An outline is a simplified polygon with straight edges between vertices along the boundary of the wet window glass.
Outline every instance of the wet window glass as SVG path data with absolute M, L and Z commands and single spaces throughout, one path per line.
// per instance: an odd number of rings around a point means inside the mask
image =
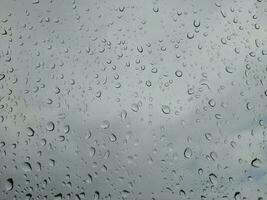
M 267 6 L 266 0 L 59 0 L 0 0 L 0 200 L 175 200 L 179 199 L 204 200 L 262 200 L 267 199 Z

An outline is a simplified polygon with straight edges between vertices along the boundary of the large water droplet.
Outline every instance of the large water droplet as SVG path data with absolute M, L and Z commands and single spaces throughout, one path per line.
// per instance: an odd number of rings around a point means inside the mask
M 161 109 L 164 114 L 170 114 L 171 111 L 169 106 L 167 105 L 162 105 Z
M 262 162 L 260 159 L 256 158 L 251 161 L 251 165 L 256 168 L 259 168 L 261 166 Z
M 22 165 L 22 167 L 23 171 L 28 172 L 32 171 L 32 168 L 30 163 L 28 162 L 24 162 Z
M 94 196 L 94 200 L 99 200 L 100 196 L 100 193 L 97 191 L 95 191 Z
M 13 189 L 14 185 L 13 179 L 12 178 L 8 178 L 7 180 L 6 178 L 5 185 L 5 190 L 7 191 L 11 191 Z

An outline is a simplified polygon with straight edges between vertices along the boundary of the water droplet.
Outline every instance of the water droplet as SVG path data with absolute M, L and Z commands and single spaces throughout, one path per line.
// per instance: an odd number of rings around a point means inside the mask
M 194 38 L 194 34 L 192 33 L 187 33 L 187 38 L 189 39 L 193 39 Z
M 192 152 L 191 148 L 187 147 L 184 151 L 184 157 L 188 159 L 192 157 Z
M 200 26 L 200 21 L 196 20 L 194 20 L 193 24 L 195 28 L 196 26 L 196 28 Z
M 162 105 L 161 109 L 164 114 L 170 114 L 171 111 L 169 106 L 165 105 Z
M 251 110 L 253 107 L 250 102 L 247 102 L 246 106 L 247 110 Z
M 0 74 L 0 81 L 5 78 L 5 75 L 4 74 Z
M 186 192 L 184 190 L 180 190 L 179 193 L 179 194 L 183 199 L 186 198 Z
M 33 4 L 39 4 L 39 0 L 33 0 L 32 3 Z
M 49 121 L 46 126 L 46 129 L 49 131 L 53 131 L 55 127 L 54 123 L 51 121 Z
M 104 120 L 101 124 L 101 128 L 104 129 L 108 129 L 110 126 L 110 122 L 108 120 Z
M 95 191 L 94 196 L 94 200 L 99 200 L 100 196 L 100 193 L 97 191 Z
M 241 193 L 239 192 L 235 192 L 234 197 L 235 200 L 241 200 Z
M 26 131 L 28 136 L 30 137 L 34 136 L 35 132 L 31 127 L 27 127 Z
M 214 107 L 216 105 L 216 101 L 214 99 L 210 99 L 209 102 L 208 102 L 211 107 Z
M 12 178 L 8 178 L 7 180 L 6 178 L 5 185 L 5 190 L 7 191 L 11 191 L 13 189 L 14 185 L 13 179 Z
M 64 133 L 66 134 L 69 133 L 70 129 L 70 126 L 69 125 L 65 125 L 63 129 L 64 129 Z
M 115 142 L 117 139 L 116 135 L 112 133 L 109 137 L 109 139 L 111 142 Z
M 28 172 L 32 171 L 32 168 L 30 163 L 29 162 L 25 162 L 22 164 L 22 168 L 24 172 Z
M 198 169 L 198 174 L 201 175 L 203 174 L 203 169 L 201 168 Z
M 31 200 L 32 198 L 32 194 L 28 193 L 24 196 L 26 197 L 25 200 Z
M 138 46 L 137 49 L 139 53 L 142 53 L 143 51 L 143 47 L 142 46 Z
M 154 7 L 153 10 L 156 14 L 159 10 L 159 8 L 158 7 Z
M 122 110 L 120 114 L 122 120 L 126 119 L 127 115 L 127 111 L 126 110 Z
M 226 66 L 225 69 L 226 72 L 229 73 L 233 73 L 233 68 L 230 66 Z
M 209 142 L 212 138 L 212 134 L 210 133 L 205 133 L 205 137 Z
M 147 87 L 151 87 L 152 83 L 151 85 L 151 81 L 147 80 L 149 81 L 146 81 L 146 83 Z
M 59 194 L 54 195 L 54 200 L 62 200 L 63 196 L 60 192 Z
M 48 162 L 48 163 L 51 167 L 55 167 L 55 162 L 57 162 L 53 159 L 49 159 Z
M 251 161 L 251 165 L 256 168 L 259 168 L 261 166 L 262 162 L 260 159 L 256 158 Z
M 92 146 L 89 150 L 89 153 L 90 157 L 94 157 L 95 153 L 96 153 L 96 149 L 93 147 Z
M 209 179 L 211 183 L 215 185 L 216 183 L 217 185 L 217 176 L 215 174 L 211 173 L 210 175 L 209 173 Z
M 134 103 L 131 105 L 131 110 L 135 112 L 138 112 L 139 111 L 139 107 L 138 104 Z
M 178 77 L 182 77 L 183 73 L 182 71 L 178 70 L 176 72 L 175 70 L 175 75 Z

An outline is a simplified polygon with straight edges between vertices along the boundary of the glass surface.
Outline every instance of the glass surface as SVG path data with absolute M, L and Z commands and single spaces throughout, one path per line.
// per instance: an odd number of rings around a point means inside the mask
M 182 199 L 201 200 L 267 200 L 267 80 L 267 0 L 261 0 L 75 0 L 0 0 L 0 200 L 178 200 Z

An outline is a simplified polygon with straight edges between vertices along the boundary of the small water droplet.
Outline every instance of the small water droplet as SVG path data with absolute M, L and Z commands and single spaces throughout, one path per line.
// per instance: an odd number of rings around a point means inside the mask
M 203 174 L 203 169 L 201 168 L 198 169 L 198 174 L 201 175 Z
M 147 80 L 146 83 L 147 87 L 151 87 L 152 83 L 151 85 L 151 81 Z
M 27 127 L 26 131 L 28 136 L 30 137 L 34 136 L 35 132 L 31 127 Z
M 170 114 L 171 110 L 169 106 L 167 105 L 162 105 L 161 109 L 164 114 Z
M 210 175 L 209 173 L 209 179 L 211 183 L 215 185 L 216 183 L 217 185 L 217 176 L 215 174 L 211 173 Z
M 109 139 L 111 142 L 115 142 L 117 139 L 116 135 L 112 133 L 109 137 Z
M 122 110 L 120 114 L 120 116 L 122 120 L 126 119 L 127 115 L 127 111 L 126 110 Z
M 70 129 L 70 126 L 69 125 L 65 125 L 63 129 L 64 129 L 64 133 L 66 134 L 69 133 Z
M 250 102 L 247 102 L 246 106 L 247 110 L 251 110 L 253 107 Z
M 159 8 L 158 7 L 154 7 L 153 10 L 156 14 L 159 10 Z
M 241 200 L 241 193 L 239 192 L 235 192 L 234 197 L 235 200 Z
M 192 152 L 191 148 L 187 147 L 184 151 L 184 157 L 188 159 L 192 157 Z
M 259 168 L 261 166 L 262 162 L 260 159 L 256 158 L 251 161 L 251 165 L 256 168 Z
M 108 129 L 110 126 L 110 122 L 108 120 L 104 120 L 101 124 L 101 128 L 104 129 Z
M 216 101 L 214 99 L 210 99 L 209 102 L 208 102 L 211 107 L 214 107 L 216 105 Z
M 176 72 L 175 70 L 175 75 L 178 77 L 182 77 L 183 73 L 182 71 L 178 70 Z
M 54 200 L 62 200 L 63 196 L 60 192 L 59 194 L 54 195 Z
M 5 74 L 0 74 L 0 80 L 1 80 L 5 78 Z
M 196 20 L 194 20 L 193 24 L 195 28 L 196 26 L 196 28 L 200 26 L 200 21 Z
M 192 33 L 187 33 L 187 38 L 189 39 L 193 39 L 194 38 L 194 34 Z
M 49 121 L 46 126 L 46 129 L 49 131 L 53 131 L 55 127 L 54 123 L 51 121 Z
M 139 111 L 139 107 L 138 104 L 134 103 L 131 105 L 131 110 L 135 112 L 138 112 Z
M 32 171 L 32 168 L 30 163 L 29 162 L 25 162 L 22 164 L 22 168 L 24 172 L 28 172 Z
M 209 142 L 212 138 L 212 134 L 210 133 L 205 133 L 205 137 Z
M 139 53 L 142 53 L 143 51 L 143 47 L 142 46 L 138 46 L 137 49 Z

